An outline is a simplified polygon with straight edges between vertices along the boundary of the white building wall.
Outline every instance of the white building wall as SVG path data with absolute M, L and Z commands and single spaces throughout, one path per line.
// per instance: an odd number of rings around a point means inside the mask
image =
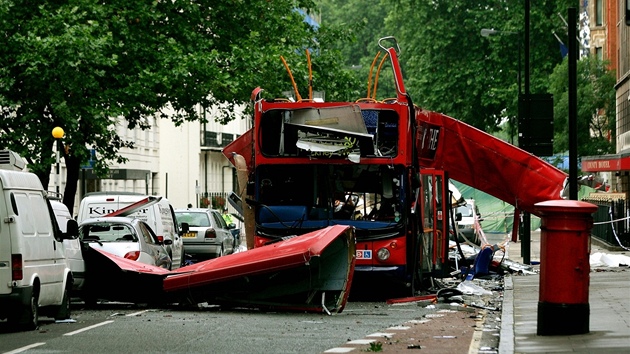
M 219 192 L 224 193 L 228 193 L 234 189 L 233 178 L 233 167 L 221 151 L 221 148 L 202 146 L 199 163 L 200 167 L 199 194 L 196 202 L 200 204 L 193 203 L 194 206 L 201 204 L 200 200 L 202 196 Z M 219 116 L 222 107 L 213 107 L 206 110 L 207 123 L 201 125 L 201 130 L 225 133 L 234 134 L 234 139 L 241 135 L 251 127 L 251 117 L 242 115 L 245 107 L 240 107 L 236 113 L 237 117 L 226 125 L 223 125 L 215 121 L 215 117 Z M 226 144 L 221 141 L 217 141 L 222 146 Z M 221 140 L 222 136 L 217 138 Z
M 186 122 L 178 127 L 170 120 L 162 118 L 159 122 L 160 132 L 160 169 L 158 173 L 157 182 L 159 194 L 165 196 L 175 208 L 185 208 L 189 202 L 195 206 L 196 184 L 200 175 L 199 157 L 200 153 L 200 122 Z
M 201 138 L 204 127 L 201 122 L 186 122 L 177 127 L 171 120 L 149 117 L 150 130 L 143 131 L 138 129 L 128 130 L 123 119 L 117 127 L 117 133 L 122 139 L 134 141 L 135 149 L 125 148 L 120 150 L 121 155 L 129 160 L 124 164 L 110 163 L 110 169 L 130 169 L 151 171 L 146 180 L 130 180 L 102 179 L 99 183 L 102 191 L 122 191 L 165 196 L 175 208 L 185 208 L 189 203 L 196 207 L 203 193 L 229 192 L 233 190 L 232 177 L 232 165 L 223 155 L 220 148 L 201 147 Z M 208 121 L 205 125 L 205 130 L 210 131 L 231 133 L 240 136 L 252 126 L 250 117 L 242 117 L 243 107 L 237 112 L 239 117 L 224 126 L 214 120 L 220 108 L 206 109 L 206 117 Z M 66 172 L 64 162 L 61 158 L 60 176 L 61 181 L 60 190 L 63 194 L 66 182 Z M 53 169 L 48 190 L 55 190 L 57 178 Z M 79 188 L 77 193 L 73 215 L 77 212 L 80 201 Z

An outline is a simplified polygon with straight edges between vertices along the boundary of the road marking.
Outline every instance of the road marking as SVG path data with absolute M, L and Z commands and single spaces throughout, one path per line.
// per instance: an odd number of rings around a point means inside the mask
M 64 334 L 64 336 L 70 336 L 89 330 L 95 328 L 114 322 L 113 320 L 108 320 L 110 321 L 105 321 L 88 327 Z
M 405 326 L 399 325 L 400 326 L 395 326 L 387 328 L 387 330 L 407 330 L 411 328 L 409 326 Z
M 356 349 L 355 348 L 343 347 L 336 347 L 338 348 L 333 348 L 325 351 L 324 353 L 347 353 L 352 351 Z
M 36 343 L 26 346 L 7 352 L 3 353 L 6 354 L 13 354 L 20 353 L 33 348 L 46 344 L 43 342 L 39 343 Z
M 392 338 L 394 334 L 392 333 L 386 333 L 379 332 L 371 334 L 370 334 L 365 337 L 378 337 L 390 339 Z
M 377 340 L 372 339 L 361 339 L 357 340 L 354 340 L 346 342 L 346 344 L 351 344 L 349 345 L 356 344 L 358 345 L 369 344 L 373 343 Z
M 432 321 L 429 319 L 425 319 L 423 320 L 414 320 L 408 321 L 408 323 L 419 324 L 421 324 L 426 323 Z
M 478 326 L 473 332 L 473 336 L 470 343 L 468 353 L 471 354 L 478 353 L 480 348 L 481 341 L 483 332 Z
M 141 314 L 152 311 L 152 310 L 147 309 L 147 310 L 140 311 L 135 313 L 131 313 L 126 315 L 125 316 L 129 317 L 141 315 Z

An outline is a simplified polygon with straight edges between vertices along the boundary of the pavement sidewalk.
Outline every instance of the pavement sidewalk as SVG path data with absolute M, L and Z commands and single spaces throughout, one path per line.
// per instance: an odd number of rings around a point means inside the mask
M 626 267 L 591 267 L 589 282 L 589 297 L 588 302 L 590 307 L 589 324 L 589 332 L 581 335 L 565 335 L 543 336 L 537 335 L 538 317 L 539 284 L 540 275 L 505 275 L 505 288 L 502 308 L 499 354 L 519 353 L 630 353 L 630 268 Z M 598 252 L 630 256 L 630 252 L 619 248 L 611 248 L 591 237 L 591 254 Z M 531 236 L 530 261 L 535 264 L 540 261 L 540 231 L 534 231 Z M 509 242 L 507 259 L 523 263 L 520 242 Z

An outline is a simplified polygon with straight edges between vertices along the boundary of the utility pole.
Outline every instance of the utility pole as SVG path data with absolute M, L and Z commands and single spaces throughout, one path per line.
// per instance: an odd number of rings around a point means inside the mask
M 525 11 L 524 46 L 524 97 L 525 103 L 523 106 L 523 115 L 518 118 L 525 121 L 525 124 L 529 124 L 530 114 L 530 31 L 530 0 L 525 0 Z M 523 213 L 522 227 L 521 250 L 521 255 L 524 264 L 530 264 L 531 246 L 531 215 L 528 211 Z M 520 99 L 518 103 L 522 102 Z
M 573 7 L 568 9 L 568 36 L 569 40 L 568 53 L 568 70 L 569 80 L 568 97 L 569 105 L 568 109 L 569 135 L 569 199 L 574 200 L 578 200 L 577 173 L 577 84 L 577 51 L 578 49 L 576 37 L 577 17 L 577 9 Z

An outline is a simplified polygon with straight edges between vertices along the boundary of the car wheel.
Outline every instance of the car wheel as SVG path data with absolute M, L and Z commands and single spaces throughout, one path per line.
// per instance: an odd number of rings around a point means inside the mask
M 61 303 L 55 316 L 55 320 L 62 320 L 69 319 L 71 316 L 70 301 L 69 291 L 70 290 L 66 289 L 64 291 L 62 303 Z
M 184 267 L 186 264 L 186 260 L 185 251 L 183 247 L 182 247 L 180 259 L 180 267 Z
M 225 255 L 225 250 L 223 246 L 222 245 L 219 253 L 217 256 L 218 257 L 216 258 L 221 257 Z

